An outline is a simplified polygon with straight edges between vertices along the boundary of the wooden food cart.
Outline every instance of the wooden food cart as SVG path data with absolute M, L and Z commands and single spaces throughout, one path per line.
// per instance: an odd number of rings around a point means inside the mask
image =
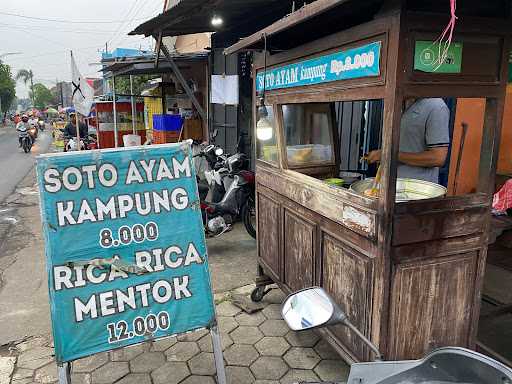
M 491 206 L 507 76 L 507 63 L 512 28 L 509 3 L 504 1 L 485 2 L 469 0 L 459 2 L 458 17 L 449 53 L 444 62 L 433 66 L 437 47 L 434 43 L 445 28 L 450 16 L 450 1 L 319 0 L 304 7 L 227 49 L 228 54 L 242 49 L 255 50 L 254 79 L 254 117 L 257 142 L 256 186 L 259 277 L 253 299 L 262 299 L 265 285 L 275 282 L 287 293 L 315 285 L 324 287 L 344 309 L 357 327 L 381 349 L 387 360 L 417 358 L 436 347 L 448 345 L 475 348 L 483 277 L 485 268 Z M 395 198 L 401 117 L 406 98 L 485 98 L 484 132 L 479 163 L 479 182 L 476 193 L 396 203 Z M 373 171 L 357 161 L 360 154 L 382 147 L 381 168 L 382 176 L 378 198 L 367 197 L 343 187 L 328 185 L 324 179 L 339 177 L 340 171 L 357 171 L 371 175 Z M 342 325 L 321 332 L 347 361 L 368 361 L 372 353 Z M 262 97 L 266 107 L 259 106 Z

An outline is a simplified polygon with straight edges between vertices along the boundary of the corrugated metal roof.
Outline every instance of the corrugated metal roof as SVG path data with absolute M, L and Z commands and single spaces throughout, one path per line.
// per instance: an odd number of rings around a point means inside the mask
M 155 59 L 142 59 L 138 59 L 117 61 L 100 69 L 105 75 L 105 77 L 133 75 L 169 73 L 173 71 L 165 58 L 161 58 L 158 68 L 155 68 Z M 195 62 L 205 62 L 208 57 L 208 52 L 200 52 L 202 53 L 179 54 L 173 54 L 172 57 L 176 62 L 178 66 L 182 66 L 183 64 Z
M 204 32 L 216 32 L 222 30 L 236 28 L 245 24 L 248 20 L 257 17 L 271 18 L 273 14 L 281 17 L 292 9 L 292 0 L 182 0 L 165 12 L 157 16 L 138 26 L 136 29 L 129 33 L 131 35 L 156 35 L 161 31 L 164 36 L 176 36 L 180 35 Z M 214 13 L 222 17 L 224 21 L 222 26 L 218 30 L 211 25 L 211 19 Z

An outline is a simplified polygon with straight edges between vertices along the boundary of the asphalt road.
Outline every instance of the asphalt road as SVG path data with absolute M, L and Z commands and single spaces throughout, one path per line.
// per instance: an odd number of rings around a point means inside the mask
M 6 128 L 0 127 L 0 203 L 6 199 L 14 190 L 20 181 L 25 177 L 35 164 L 35 159 L 37 155 L 47 152 L 52 141 L 51 132 L 48 128 L 44 132 L 40 132 L 30 154 L 25 154 L 19 146 L 17 133 L 14 127 L 10 126 Z

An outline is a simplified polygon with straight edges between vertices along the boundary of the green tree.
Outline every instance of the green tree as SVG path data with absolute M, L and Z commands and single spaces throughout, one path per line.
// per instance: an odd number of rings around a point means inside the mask
M 0 60 L 0 98 L 1 110 L 3 117 L 10 109 L 12 103 L 15 97 L 15 85 L 16 83 L 12 76 L 10 66 L 6 64 L 2 64 Z
M 33 104 L 35 104 L 33 96 L 34 90 L 33 78 L 33 74 L 32 70 L 20 69 L 22 70 L 19 70 L 16 76 L 16 80 L 20 80 L 20 79 L 25 83 L 23 84 L 28 85 L 30 82 L 30 93 L 28 94 L 32 93 L 31 99 Z
M 150 80 L 159 77 L 156 75 L 141 75 L 137 76 L 133 76 L 133 90 L 135 95 L 139 95 L 142 91 L 145 84 Z M 130 81 L 129 76 L 121 76 L 116 78 L 116 94 L 130 94 Z M 110 88 L 112 87 L 112 83 L 113 82 L 109 81 Z
M 33 91 L 30 96 L 33 101 L 35 107 L 41 109 L 42 109 L 53 103 L 54 98 L 52 92 L 44 85 L 40 83 L 33 84 Z

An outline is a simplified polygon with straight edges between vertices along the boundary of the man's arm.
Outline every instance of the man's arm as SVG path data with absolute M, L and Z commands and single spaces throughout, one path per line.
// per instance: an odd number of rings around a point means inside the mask
M 447 157 L 448 151 L 448 147 L 437 147 L 435 148 L 430 148 L 425 151 L 416 153 L 406 152 L 399 152 L 399 161 L 404 164 L 412 166 L 423 167 L 427 168 L 434 167 L 442 167 L 445 163 Z
M 442 167 L 446 160 L 448 152 L 448 147 L 433 147 L 435 148 L 430 148 L 422 152 L 412 153 L 414 152 L 399 152 L 399 156 L 398 158 L 399 162 L 412 166 L 429 168 L 432 167 Z M 381 150 L 370 151 L 367 157 L 367 161 L 370 163 L 380 162 L 381 158 Z

